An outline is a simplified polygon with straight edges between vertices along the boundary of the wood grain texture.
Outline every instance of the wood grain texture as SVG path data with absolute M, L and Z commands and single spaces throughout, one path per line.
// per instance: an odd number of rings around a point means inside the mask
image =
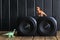
M 32 37 L 22 37 L 22 40 L 32 40 L 33 39 L 33 35 Z
M 56 39 L 59 40 L 60 40 L 60 31 L 58 31 L 57 34 Z
M 56 37 L 54 36 L 50 36 L 52 37 L 46 37 L 46 40 L 56 40 Z
M 34 38 L 33 40 L 44 40 L 44 37 L 37 36 L 35 37 Z
M 11 39 L 6 36 L 1 36 L 0 34 L 0 40 L 60 40 L 60 31 L 58 31 L 56 36 L 29 36 L 31 37 L 27 36 L 22 37 L 24 36 L 15 36 L 15 37 Z M 5 32 L 0 32 L 0 33 L 4 33 Z M 7 32 L 6 30 L 5 34 Z

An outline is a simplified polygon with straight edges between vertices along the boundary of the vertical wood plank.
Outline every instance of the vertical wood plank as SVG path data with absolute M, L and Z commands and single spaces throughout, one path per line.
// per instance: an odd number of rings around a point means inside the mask
M 57 37 L 56 35 L 57 40 L 60 40 L 60 31 L 57 31 Z
M 9 39 L 4 36 L 0 36 L 0 40 L 7 40 Z
M 10 0 L 10 30 L 12 30 L 16 27 L 15 22 L 16 24 L 17 14 L 17 0 Z
M 0 40 L 3 40 L 3 37 L 0 36 Z
M 57 31 L 57 37 L 60 37 L 60 31 Z
M 0 1 L 0 31 L 1 29 L 1 0 Z
M 34 16 L 34 0 L 27 0 L 27 16 Z
M 48 16 L 52 16 L 52 0 L 44 0 L 44 11 Z
M 9 38 L 5 36 L 0 36 L 0 40 L 22 40 L 22 37 L 19 37 Z
M 44 37 L 38 36 L 36 36 L 36 38 L 35 36 L 33 40 L 44 40 Z
M 22 40 L 22 37 L 16 37 L 13 39 L 18 40 Z
M 23 16 L 24 17 L 26 13 L 24 12 L 26 11 L 25 8 L 26 10 L 25 3 L 26 5 L 25 1 L 27 0 L 18 0 L 18 13 L 19 15 L 17 16 L 22 17 Z
M 33 39 L 33 35 L 32 37 L 22 37 L 22 40 L 32 40 Z
M 9 28 L 9 0 L 2 0 L 2 11 L 1 9 L 2 13 L 2 21 L 1 19 L 2 23 L 2 30 L 8 30 Z
M 58 25 L 57 23 L 57 30 L 60 30 L 60 0 L 53 0 L 53 16 L 57 21 Z
M 55 36 L 51 36 L 49 37 L 50 36 L 46 37 L 46 40 L 57 40 Z

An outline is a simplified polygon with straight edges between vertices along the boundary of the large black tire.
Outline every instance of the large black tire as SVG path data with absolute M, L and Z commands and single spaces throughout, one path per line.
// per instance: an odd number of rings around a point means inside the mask
M 19 25 L 17 29 L 18 35 L 25 36 L 31 36 L 35 34 L 37 29 L 37 24 L 36 20 L 32 17 L 23 17 L 22 20 L 21 18 L 19 23 L 18 21 Z
M 52 35 L 56 34 L 57 28 L 57 21 L 52 17 L 39 17 L 38 20 L 38 32 L 40 35 L 44 35 L 49 36 L 47 35 Z

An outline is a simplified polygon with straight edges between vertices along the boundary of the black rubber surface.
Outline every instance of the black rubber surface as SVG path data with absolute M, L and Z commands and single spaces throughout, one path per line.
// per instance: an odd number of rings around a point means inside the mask
M 18 35 L 19 35 L 26 36 L 24 35 L 28 36 L 30 35 L 30 36 L 35 34 L 37 30 L 37 24 L 36 20 L 32 17 L 22 17 L 24 18 L 20 19 L 20 21 L 18 25 L 20 26 L 17 27 Z
M 52 17 L 41 17 L 39 18 L 38 19 L 38 33 L 41 35 L 54 35 L 56 33 L 57 29 L 57 21 Z

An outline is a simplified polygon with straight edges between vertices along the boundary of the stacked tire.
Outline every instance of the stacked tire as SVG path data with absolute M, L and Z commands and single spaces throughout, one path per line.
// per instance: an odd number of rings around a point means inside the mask
M 57 29 L 57 21 L 52 17 L 39 17 L 37 22 L 38 22 L 37 26 L 38 28 L 37 32 L 38 30 L 39 35 L 47 36 L 50 35 L 48 36 L 55 35 L 56 35 Z
M 35 35 L 35 33 L 37 30 L 37 24 L 36 20 L 32 17 L 22 17 L 22 18 L 18 20 L 21 20 L 17 22 L 19 23 L 17 29 L 18 35 L 25 36 L 30 36 Z
M 19 18 L 17 22 L 17 28 L 16 26 L 17 32 L 17 34 L 20 36 L 33 36 L 37 35 L 42 36 L 51 36 L 56 35 L 57 29 L 57 21 L 52 17 L 36 17 L 38 18 L 30 17 L 21 17 L 23 18 Z

